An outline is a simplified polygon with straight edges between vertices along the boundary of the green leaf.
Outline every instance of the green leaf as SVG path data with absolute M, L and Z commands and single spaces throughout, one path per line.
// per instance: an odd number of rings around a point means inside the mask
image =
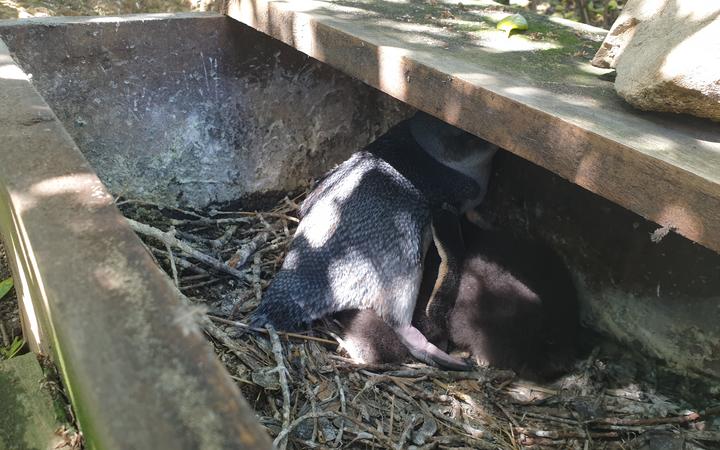
M 0 359 L 9 359 L 15 356 L 21 350 L 25 343 L 25 341 L 17 336 L 16 336 L 10 346 L 6 348 L 0 347 Z
M 508 38 L 513 30 L 523 31 L 524 30 L 528 30 L 528 22 L 522 15 L 518 14 L 514 14 L 504 18 L 499 22 L 497 23 L 496 28 L 499 30 L 506 32 Z
M 11 277 L 4 280 L 0 281 L 0 299 L 1 299 L 12 289 L 13 285 L 13 281 L 12 277 Z

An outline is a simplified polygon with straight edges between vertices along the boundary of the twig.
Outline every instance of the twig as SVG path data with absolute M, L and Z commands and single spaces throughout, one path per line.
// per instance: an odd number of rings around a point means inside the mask
M 308 379 L 305 376 L 304 381 L 303 379 L 306 392 L 306 396 L 310 403 L 312 413 L 315 414 L 317 410 L 316 398 L 315 393 L 310 386 Z M 315 442 L 318 432 L 318 422 L 317 417 L 313 417 L 313 429 L 311 437 L 311 442 Z M 305 349 L 306 348 L 302 347 L 300 355 L 300 359 L 302 366 L 305 371 L 307 370 L 306 363 L 306 356 Z
M 287 427 L 283 427 L 281 431 L 276 437 L 273 443 L 273 447 L 278 447 L 278 443 L 286 438 L 290 432 L 298 426 L 304 421 L 308 419 L 314 419 L 326 417 L 336 417 L 337 413 L 327 411 L 325 412 L 312 412 L 304 415 L 300 417 L 289 423 Z
M 276 331 L 272 325 L 266 325 L 267 330 L 272 344 L 272 350 L 277 364 L 273 371 L 277 371 L 283 396 L 283 431 L 290 429 L 290 414 L 291 410 L 290 395 L 287 378 L 288 372 L 286 365 L 285 367 L 282 345 Z M 287 447 L 287 439 L 283 438 L 289 432 L 281 433 L 276 438 L 273 443 L 273 447 L 283 450 Z
M 592 432 L 588 433 L 575 431 L 562 431 L 540 430 L 517 426 L 513 428 L 515 432 L 529 436 L 559 440 L 560 439 L 583 439 L 589 437 L 596 439 L 611 439 L 620 437 L 620 433 L 615 431 L 605 432 Z
M 202 274 L 183 276 L 182 277 L 182 281 L 186 282 L 195 281 L 203 281 L 212 276 L 210 274 L 206 272 L 206 273 Z
M 259 216 L 259 215 L 281 219 L 287 220 L 298 223 L 299 219 L 285 214 L 274 212 L 260 212 L 238 211 L 220 211 L 212 210 L 210 216 L 221 215 L 231 215 L 235 214 L 243 216 Z
M 176 211 L 180 213 L 192 216 L 199 218 L 203 218 L 203 216 L 195 212 L 188 210 L 170 206 L 160 204 L 148 201 L 136 199 L 129 199 L 118 202 L 116 200 L 116 205 L 119 206 L 132 203 L 155 207 L 160 210 L 165 209 Z
M 720 432 L 716 431 L 687 431 L 683 430 L 682 433 L 684 437 L 691 439 L 703 441 L 709 441 L 720 442 Z
M 633 419 L 623 418 L 600 418 L 587 421 L 585 423 L 590 425 L 595 424 L 622 425 L 637 426 L 668 424 L 679 424 L 691 422 L 698 420 L 701 416 L 697 412 L 692 412 L 686 415 L 660 418 Z
M 328 345 L 338 345 L 335 341 L 330 340 L 313 336 L 305 335 L 289 332 L 278 332 L 278 334 L 287 338 L 300 339 L 300 340 L 313 341 Z M 209 318 L 214 321 L 247 329 L 258 333 L 268 334 L 267 330 L 261 328 L 251 327 L 248 325 L 241 322 L 226 319 L 208 314 Z
M 237 357 L 245 365 L 252 370 L 257 370 L 259 366 L 249 359 L 244 351 L 231 339 L 227 335 L 227 334 L 214 324 L 208 317 L 202 316 L 202 326 L 208 334 L 221 343 Z M 180 301 L 187 306 L 192 306 L 191 301 L 179 289 L 175 288 L 175 292 Z
M 260 303 L 262 296 L 261 273 L 261 256 L 256 253 L 254 257 L 252 271 L 252 277 L 251 275 L 253 289 L 255 296 L 256 301 Z
M 342 415 L 342 417 L 352 422 L 356 425 L 364 429 L 375 437 L 379 441 L 384 444 L 386 448 L 391 448 L 396 447 L 391 439 L 380 432 L 376 429 L 349 415 Z
M 412 431 L 417 424 L 419 417 L 413 414 L 409 419 L 408 422 L 403 431 L 398 442 L 395 447 L 398 450 L 402 450 L 404 446 Z
M 219 279 L 215 278 L 216 279 L 213 279 L 196 283 L 182 286 L 179 288 L 182 290 L 186 290 L 197 289 L 197 288 L 217 283 L 223 280 Z
M 339 396 L 340 397 L 341 411 L 343 415 L 347 415 L 346 408 L 346 401 L 343 386 L 339 376 L 336 371 L 334 379 L 338 388 Z M 335 447 L 339 447 L 342 441 L 342 438 L 345 426 L 345 422 L 344 419 L 341 419 L 339 430 L 335 440 Z
M 11 344 L 11 342 L 8 335 L 3 321 L 0 320 L 0 335 L 2 338 L 2 342 L 4 347 L 9 347 Z
M 223 235 L 216 239 L 209 240 L 210 245 L 214 248 L 220 248 L 224 246 L 228 242 L 231 240 L 235 232 L 237 231 L 238 227 L 237 225 L 232 225 L 227 228 Z
M 394 394 L 392 395 L 391 406 L 388 434 L 392 435 L 394 422 L 395 405 L 395 401 L 396 397 Z
M 171 219 L 171 224 L 175 226 L 196 226 L 200 225 L 209 226 L 215 226 L 227 224 L 242 224 L 249 223 L 251 219 L 243 217 L 238 218 L 221 218 L 217 219 L 209 218 L 204 218 L 188 220 L 182 219 Z
M 137 222 L 131 219 L 126 219 L 135 232 L 152 237 L 160 241 L 167 246 L 173 246 L 190 256 L 216 269 L 226 273 L 244 281 L 249 277 L 237 270 L 228 266 L 222 262 L 195 249 L 188 244 L 176 238 L 172 232 L 164 232 L 156 228 L 149 225 Z
M 246 245 L 236 250 L 236 251 L 226 263 L 229 267 L 238 268 L 244 266 L 248 260 L 257 250 L 260 245 L 267 241 L 269 234 L 266 232 L 262 232 L 257 235 Z
M 168 255 L 168 260 L 169 258 L 171 268 L 172 276 L 175 286 L 179 288 L 180 284 L 179 285 L 177 266 L 176 268 L 175 259 L 170 245 L 166 244 L 166 248 Z
M 439 378 L 453 381 L 470 380 L 475 380 L 481 383 L 485 383 L 501 379 L 511 378 L 515 376 L 513 372 L 501 370 L 473 371 L 461 372 L 463 371 L 445 371 L 440 369 L 429 367 L 423 367 L 421 368 L 408 368 L 384 373 L 387 375 L 397 377 L 409 377 L 413 378 L 423 376 L 427 376 L 433 378 Z
M 545 414 L 541 414 L 527 411 L 522 414 L 528 417 L 540 419 L 548 421 L 552 421 L 561 423 L 575 426 L 579 426 L 581 424 L 576 420 L 570 419 L 549 415 Z
M 176 265 L 181 267 L 181 268 L 190 270 L 198 274 L 210 275 L 208 271 L 194 264 L 187 260 L 176 255 L 173 256 L 176 262 Z M 154 247 L 149 247 L 153 254 L 155 254 L 166 257 L 170 257 L 168 252 Z

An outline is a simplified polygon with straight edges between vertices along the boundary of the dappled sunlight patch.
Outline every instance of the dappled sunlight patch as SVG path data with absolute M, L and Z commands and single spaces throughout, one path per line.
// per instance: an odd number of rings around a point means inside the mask
M 45 179 L 33 185 L 29 192 L 33 195 L 40 197 L 48 197 L 71 194 L 77 197 L 78 202 L 82 201 L 85 206 L 100 206 L 105 205 L 112 201 L 112 197 L 107 192 L 98 178 L 93 174 L 73 174 Z
M 17 80 L 29 80 L 31 77 L 22 71 L 17 65 L 11 64 L 6 64 L 4 65 L 0 65 L 0 79 Z
M 409 56 L 411 52 L 402 48 L 386 46 L 380 46 L 378 49 L 378 76 L 381 89 L 397 98 L 402 99 L 406 97 L 407 85 L 405 62 L 405 57 Z
M 684 205 L 680 203 L 670 203 L 665 205 L 659 215 L 658 223 L 672 229 L 683 229 L 682 234 L 689 239 L 697 241 L 701 239 L 704 232 L 704 228 L 702 220 L 688 208 Z

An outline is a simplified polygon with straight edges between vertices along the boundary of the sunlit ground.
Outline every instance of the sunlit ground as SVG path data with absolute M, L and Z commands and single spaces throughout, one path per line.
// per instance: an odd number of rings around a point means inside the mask
M 12 19 L 32 17 L 55 16 L 111 15 L 137 13 L 149 13 L 215 10 L 218 2 L 214 0 L 0 0 L 0 19 Z
M 54 16 L 115 15 L 120 14 L 219 10 L 220 0 L 0 0 L 0 19 L 12 19 L 33 17 Z M 549 15 L 588 23 L 608 29 L 619 13 L 618 5 L 622 5 L 627 0 L 606 0 L 596 1 L 598 7 L 586 6 L 586 13 L 582 13 L 576 8 L 574 0 L 555 0 L 531 2 L 527 0 L 514 0 L 503 1 L 499 3 L 508 3 L 544 15 Z M 438 0 L 426 0 L 432 4 Z

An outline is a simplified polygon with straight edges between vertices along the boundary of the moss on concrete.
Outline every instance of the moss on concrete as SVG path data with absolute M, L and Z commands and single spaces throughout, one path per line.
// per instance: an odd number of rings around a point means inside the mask
M 371 30 L 375 26 L 386 35 L 388 28 L 398 30 L 398 37 L 404 41 L 402 46 L 415 46 L 420 50 L 427 50 L 427 45 L 448 50 L 453 57 L 468 62 L 482 60 L 484 67 L 490 68 L 500 75 L 522 76 L 533 86 L 544 82 L 559 83 L 581 79 L 583 84 L 596 84 L 597 75 L 589 65 L 589 60 L 600 45 L 605 31 L 567 21 L 560 23 L 549 18 L 511 7 L 484 0 L 464 2 L 424 2 L 414 1 L 403 3 L 381 0 L 376 1 L 360 0 L 335 0 L 327 2 L 327 6 L 322 12 L 345 19 L 349 17 Z M 528 20 L 529 28 L 527 32 L 513 32 L 509 37 L 502 31 L 496 29 L 496 24 L 506 16 L 520 12 Z
M 47 391 L 40 388 L 44 377 L 35 355 L 30 353 L 0 362 L 0 450 L 22 449 L 27 450 L 43 450 L 55 448 L 63 440 L 54 433 L 59 425 L 56 419 L 52 397 Z

